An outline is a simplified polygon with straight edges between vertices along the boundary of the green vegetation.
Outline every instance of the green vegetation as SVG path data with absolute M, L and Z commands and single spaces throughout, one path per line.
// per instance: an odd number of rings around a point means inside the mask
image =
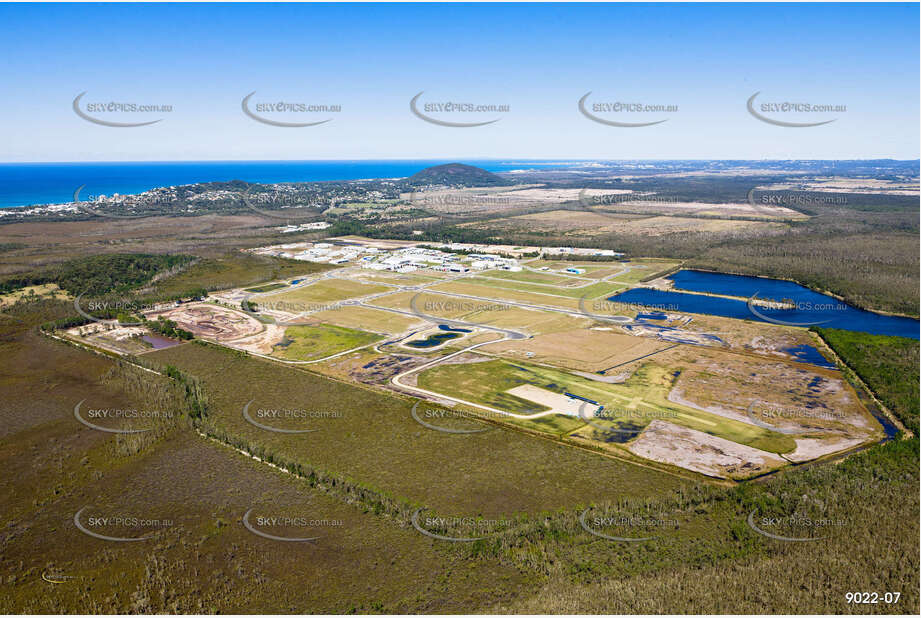
M 149 281 L 157 274 L 165 270 L 180 268 L 193 260 L 192 256 L 173 255 L 114 254 L 104 254 L 74 259 L 67 262 L 36 271 L 31 274 L 14 276 L 0 282 L 0 293 L 6 293 L 26 286 L 53 283 L 75 296 L 82 294 L 92 297 L 114 292 L 118 293 L 138 288 Z
M 165 318 L 161 315 L 155 320 L 145 321 L 145 326 L 154 332 L 169 337 L 176 338 L 182 340 L 190 340 L 194 338 L 194 334 L 179 327 L 175 321 Z
M 237 251 L 215 258 L 202 258 L 182 272 L 157 282 L 153 291 L 159 296 L 188 296 L 200 290 L 207 291 L 249 286 L 294 276 L 307 275 L 330 269 L 329 265 L 257 255 Z
M 262 293 L 276 290 L 281 289 L 287 287 L 287 284 L 283 283 L 273 283 L 265 285 L 246 289 L 244 291 L 252 293 Z
M 428 429 L 415 422 L 410 413 L 415 400 L 325 378 L 304 370 L 245 355 L 214 346 L 192 344 L 145 353 L 144 360 L 171 366 L 198 377 L 212 400 L 206 421 L 209 434 L 231 438 L 243 449 L 283 462 L 348 482 L 398 503 L 424 505 L 446 515 L 493 515 L 532 512 L 591 502 L 599 497 L 644 496 L 681 484 L 678 477 L 497 426 L 480 425 L 490 430 L 462 437 Z M 271 421 L 281 427 L 314 429 L 312 433 L 296 435 L 281 434 L 254 427 L 242 417 L 242 408 L 249 402 L 260 407 L 318 412 L 328 416 L 290 421 Z M 459 419 L 468 429 L 472 421 Z M 450 419 L 437 422 L 450 426 Z
M 899 419 L 912 432 L 917 435 L 919 431 L 919 342 L 913 339 L 853 332 L 843 330 L 815 327 L 814 329 L 858 376 L 872 389 L 877 396 Z
M 534 293 L 538 294 L 559 296 L 576 299 L 582 298 L 591 299 L 607 296 L 624 289 L 624 285 L 617 283 L 601 282 L 575 288 L 557 287 L 530 284 L 511 280 L 496 280 L 489 275 L 470 278 L 467 280 L 471 283 L 494 287 Z
M 417 379 L 420 387 L 475 403 L 519 414 L 533 414 L 549 408 L 507 393 L 509 389 L 528 384 L 559 394 L 569 392 L 604 405 L 613 418 L 592 422 L 631 432 L 642 429 L 655 417 L 665 418 L 670 422 L 770 452 L 787 453 L 795 449 L 793 438 L 748 424 L 673 403 L 666 398 L 675 376 L 665 368 L 653 363 L 645 363 L 623 384 L 611 384 L 594 381 L 556 369 L 521 362 L 513 363 L 502 359 L 476 363 L 441 365 L 423 371 Z M 563 424 L 517 420 L 517 424 L 555 433 L 571 426 L 573 431 L 585 425 L 577 419 L 567 419 Z M 650 412 L 639 417 L 631 412 L 638 409 Z M 599 436 L 608 441 L 610 436 Z M 621 415 L 623 420 L 614 420 Z
M 827 229 L 820 233 L 805 233 L 783 238 L 756 238 L 712 248 L 689 262 L 687 267 L 720 270 L 725 272 L 791 279 L 816 290 L 831 292 L 862 308 L 891 311 L 918 317 L 919 261 L 919 240 L 917 231 L 908 234 L 871 230 L 834 235 Z M 918 217 L 914 212 L 915 226 Z
M 284 340 L 274 346 L 273 354 L 289 360 L 311 360 L 327 356 L 374 343 L 383 339 L 382 335 L 349 328 L 326 324 L 302 326 L 288 326 L 285 330 Z
M 407 179 L 407 184 L 413 187 L 431 185 L 458 187 L 506 186 L 512 183 L 497 175 L 477 167 L 459 163 L 450 163 L 430 167 L 422 170 Z
M 647 530 L 654 540 L 646 543 L 617 543 L 587 536 L 578 523 L 578 510 L 520 522 L 500 538 L 467 551 L 546 574 L 545 584 L 536 592 L 500 609 L 507 613 L 627 613 L 639 611 L 659 613 L 917 613 L 919 608 L 919 564 L 917 548 L 919 509 L 918 438 L 876 446 L 841 463 L 788 470 L 763 483 L 748 483 L 733 488 L 699 487 L 662 494 L 653 500 L 598 504 L 599 515 L 618 516 L 632 515 L 678 521 L 678 527 Z M 789 536 L 804 537 L 821 530 L 822 539 L 814 542 L 782 542 L 756 534 L 745 521 L 754 509 L 762 516 L 834 520 L 837 525 L 790 530 Z M 848 605 L 844 593 L 867 588 L 902 592 L 898 606 Z M 732 582 L 733 594 L 726 594 L 726 582 Z

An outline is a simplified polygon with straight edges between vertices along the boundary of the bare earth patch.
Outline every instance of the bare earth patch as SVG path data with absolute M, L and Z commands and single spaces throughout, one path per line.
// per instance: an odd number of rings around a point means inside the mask
M 147 314 L 147 318 L 155 318 L 161 316 L 176 322 L 180 327 L 191 332 L 198 337 L 224 342 L 251 336 L 263 330 L 263 325 L 257 320 L 243 313 L 208 303 L 190 303 L 163 311 L 158 311 Z
M 652 421 L 642 433 L 628 448 L 634 454 L 652 460 L 677 466 L 713 477 L 740 479 L 766 472 L 784 465 L 785 461 L 774 454 L 657 419 Z
M 785 455 L 786 458 L 792 461 L 797 462 L 807 461 L 833 453 L 846 450 L 861 444 L 863 440 L 859 438 L 850 439 L 842 438 L 818 439 L 801 438 L 795 440 L 797 447 L 793 452 Z

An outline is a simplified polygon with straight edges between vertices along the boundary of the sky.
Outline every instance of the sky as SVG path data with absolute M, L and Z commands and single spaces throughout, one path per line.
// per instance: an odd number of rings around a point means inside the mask
M 0 66 L 5 103 L 0 119 L 0 161 L 293 160 L 328 159 L 850 159 L 919 157 L 919 4 L 364 4 L 0 4 L 0 35 L 6 57 Z M 338 105 L 341 111 L 276 113 L 263 106 L 273 102 Z M 508 106 L 506 112 L 437 112 L 439 102 Z M 163 112 L 110 112 L 94 106 L 110 102 L 171 106 Z M 832 111 L 794 113 L 761 105 L 789 102 L 833 105 Z M 133 123 L 161 119 L 157 124 L 133 127 L 103 126 L 74 113 L 74 98 L 85 92 L 77 107 L 92 119 Z M 257 121 L 243 112 L 242 99 L 253 91 L 248 109 L 258 117 L 278 122 L 326 122 L 317 126 L 283 127 Z M 765 118 L 787 122 L 835 122 L 809 127 L 781 126 L 753 117 L 745 103 L 758 91 L 753 108 Z M 609 126 L 579 112 L 579 100 L 591 91 L 584 108 L 595 117 L 614 122 L 666 122 L 640 127 Z M 424 120 L 410 110 L 410 100 L 421 91 L 416 110 L 435 121 L 462 123 L 499 121 L 475 127 L 453 127 Z M 665 106 L 667 111 L 611 112 L 611 103 Z

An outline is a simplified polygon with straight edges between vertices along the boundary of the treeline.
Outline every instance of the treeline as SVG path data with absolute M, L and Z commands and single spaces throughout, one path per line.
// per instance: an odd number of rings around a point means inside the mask
M 153 332 L 169 337 L 176 338 L 182 340 L 190 340 L 194 338 L 194 334 L 179 327 L 175 321 L 167 319 L 162 316 L 158 316 L 157 320 L 144 320 L 144 325 Z
M 868 385 L 885 405 L 901 420 L 905 427 L 917 435 L 919 430 L 919 375 L 921 369 L 919 362 L 919 341 L 900 337 L 868 334 L 837 329 L 815 327 L 813 328 L 857 375 Z
M 18 275 L 6 279 L 0 282 L 0 294 L 8 293 L 27 286 L 53 283 L 64 290 L 75 296 L 83 294 L 92 297 L 114 292 L 123 292 L 137 288 L 148 282 L 159 272 L 186 264 L 194 259 L 192 256 L 182 255 L 120 254 L 104 254 L 78 258 L 26 274 Z
M 890 311 L 914 316 L 918 316 L 919 264 L 919 240 L 917 234 L 891 234 L 877 233 L 846 235 L 787 235 L 777 238 L 754 238 L 744 243 L 736 242 L 712 248 L 688 262 L 690 267 L 780 278 L 791 279 L 813 289 L 829 291 L 862 308 Z

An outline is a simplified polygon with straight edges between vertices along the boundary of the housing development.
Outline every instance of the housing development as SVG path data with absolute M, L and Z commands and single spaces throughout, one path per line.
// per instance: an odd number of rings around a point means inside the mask
M 109 3 L 25 4 L 0 4 L 0 31 L 8 49 L 0 155 L 0 615 L 210 615 L 709 616 L 921 614 L 921 325 L 918 3 Z

